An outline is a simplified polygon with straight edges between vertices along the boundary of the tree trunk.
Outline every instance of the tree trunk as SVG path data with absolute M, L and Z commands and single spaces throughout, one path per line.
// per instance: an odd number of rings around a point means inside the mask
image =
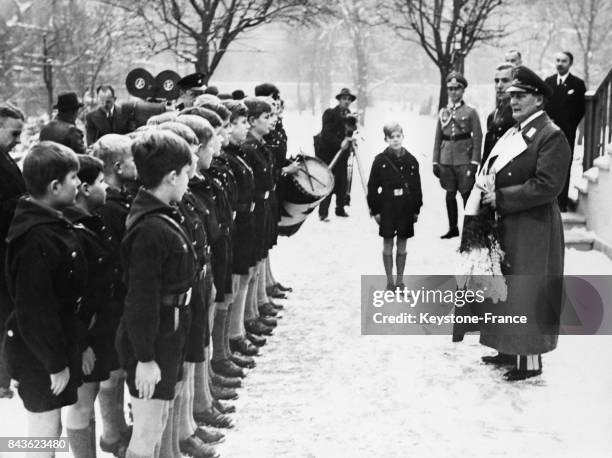
M 439 67 L 440 75 L 440 86 L 439 97 L 438 110 L 446 106 L 448 102 L 448 94 L 446 84 L 446 79 L 449 73 L 448 69 L 444 67 Z
M 199 43 L 196 52 L 195 72 L 199 72 L 205 74 L 205 84 L 207 84 L 211 76 L 209 72 L 209 51 L 207 43 Z
M 369 73 L 366 46 L 366 41 L 362 31 L 358 31 L 355 35 L 353 41 L 356 60 L 355 77 L 356 83 L 357 109 L 360 114 L 359 120 L 361 125 L 363 125 L 365 121 L 366 110 L 368 106 Z

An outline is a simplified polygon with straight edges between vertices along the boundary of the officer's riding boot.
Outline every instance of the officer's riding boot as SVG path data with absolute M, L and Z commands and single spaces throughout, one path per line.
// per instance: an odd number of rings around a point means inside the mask
M 389 254 L 383 253 L 383 263 L 387 279 L 387 290 L 394 290 L 395 286 L 393 279 L 393 255 Z
M 446 199 L 446 204 L 447 212 L 449 223 L 449 228 L 448 232 L 440 237 L 442 239 L 448 239 L 459 236 L 459 231 L 457 225 L 458 217 L 458 213 L 457 202 L 455 196 L 451 199 Z
M 467 193 L 461 193 L 461 195 L 463 202 L 463 207 L 465 208 L 467 202 L 470 194 L 470 192 L 465 192 Z

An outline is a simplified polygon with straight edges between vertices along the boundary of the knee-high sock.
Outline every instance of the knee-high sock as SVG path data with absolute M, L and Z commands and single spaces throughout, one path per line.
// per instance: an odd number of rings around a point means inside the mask
M 407 254 L 405 252 L 401 253 L 400 252 L 396 252 L 396 271 L 397 283 L 403 282 L 402 281 L 405 266 Z
M 258 269 L 259 271 L 258 283 L 257 294 L 257 304 L 258 306 L 263 304 L 269 302 L 266 292 L 266 260 L 263 260 L 260 264 Z
M 97 458 L 97 450 L 96 441 L 97 435 L 96 426 L 95 411 L 93 411 L 90 420 L 89 429 L 90 437 L 89 439 L 90 451 L 92 458 Z
M 75 458 L 94 458 L 91 454 L 90 437 L 90 426 L 82 429 L 67 429 L 67 434 L 70 446 L 72 453 Z
M 533 355 L 517 355 L 517 369 L 522 370 L 542 370 L 542 362 L 540 354 L 535 354 Z
M 179 440 L 181 439 L 179 430 L 181 418 L 181 406 L 183 401 L 184 395 L 184 381 L 177 384 L 177 393 L 175 397 L 174 408 L 173 416 L 169 418 L 169 422 L 172 421 L 172 438 L 173 454 L 174 458 L 182 458 L 182 454 L 180 450 Z
M 116 386 L 110 388 L 100 388 L 98 395 L 98 398 L 102 420 L 103 429 L 102 434 L 102 439 L 108 443 L 113 443 L 120 439 L 121 427 L 119 420 L 118 407 L 117 402 L 118 396 L 117 391 L 118 387 Z M 117 383 L 123 383 L 122 379 Z
M 393 255 L 391 254 L 387 254 L 383 253 L 383 262 L 385 270 L 385 273 L 387 277 L 388 284 L 393 284 Z
M 451 198 L 447 195 L 446 201 L 446 205 L 449 224 L 449 229 L 457 228 L 458 216 L 458 211 L 456 198 L 454 196 Z
M 191 436 L 194 431 L 193 408 L 192 399 L 190 396 L 190 390 L 193 383 L 193 369 L 194 363 L 186 363 L 183 364 L 183 388 L 178 403 L 179 407 L 178 422 L 176 426 L 176 431 L 179 441 L 183 440 Z
M 200 363 L 195 363 L 194 374 L 194 401 L 193 412 L 202 412 L 211 408 L 212 406 L 212 395 L 210 391 L 209 380 L 208 358 L 210 346 L 205 349 L 205 361 Z
M 212 361 L 219 361 L 225 359 L 224 346 L 224 342 L 223 335 L 225 331 L 225 322 L 227 315 L 227 310 L 223 309 L 218 309 L 215 314 L 214 323 L 212 330 L 212 340 L 213 350 Z
M 256 269 L 251 275 L 249 279 L 245 304 L 245 320 L 249 320 L 257 318 L 258 315 L 255 312 L 256 307 L 253 305 L 256 301 L 257 279 Z
M 234 304 L 229 304 L 229 308 L 226 312 L 224 319 L 223 336 L 222 334 L 223 342 L 223 349 L 225 358 L 228 359 L 230 358 L 231 352 L 229 348 L 229 337 L 230 318 Z
M 244 322 L 246 299 L 248 287 L 248 281 L 243 278 L 247 276 L 238 276 L 235 297 L 230 312 L 230 316 L 229 323 L 230 321 L 228 336 L 230 338 L 239 338 L 244 336 Z

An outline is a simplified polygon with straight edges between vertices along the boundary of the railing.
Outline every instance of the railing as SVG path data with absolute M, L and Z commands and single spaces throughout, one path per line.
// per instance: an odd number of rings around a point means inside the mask
M 612 142 L 612 70 L 611 70 L 596 91 L 588 91 L 585 96 L 584 138 L 583 171 L 592 167 L 594 159 L 605 154 L 605 147 Z

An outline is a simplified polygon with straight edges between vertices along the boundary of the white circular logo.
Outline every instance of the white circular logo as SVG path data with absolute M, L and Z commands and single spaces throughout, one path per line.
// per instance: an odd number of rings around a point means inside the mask
M 136 79 L 134 84 L 136 88 L 140 90 L 144 88 L 146 84 L 144 78 L 140 77 Z
M 163 84 L 163 89 L 168 92 L 172 91 L 174 87 L 174 82 L 171 80 L 165 80 Z

